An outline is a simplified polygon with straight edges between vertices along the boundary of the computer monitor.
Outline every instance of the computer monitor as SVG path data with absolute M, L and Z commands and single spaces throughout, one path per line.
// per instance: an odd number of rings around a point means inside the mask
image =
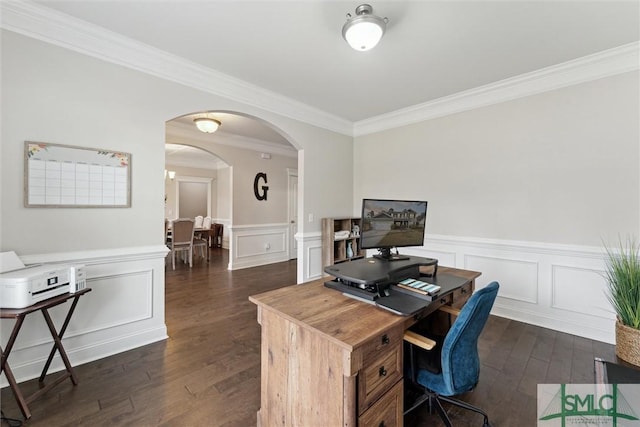
M 361 249 L 379 249 L 379 254 L 375 256 L 389 261 L 408 258 L 397 253 L 392 254 L 391 249 L 400 247 L 417 246 L 422 246 L 424 242 L 427 207 L 427 201 L 388 200 L 378 199 L 363 199 L 362 206 L 362 225 L 360 233 Z

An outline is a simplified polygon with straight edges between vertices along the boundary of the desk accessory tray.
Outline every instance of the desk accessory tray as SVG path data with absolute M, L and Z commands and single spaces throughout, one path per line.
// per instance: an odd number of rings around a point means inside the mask
M 441 287 L 435 284 L 416 279 L 411 278 L 407 278 L 393 285 L 399 291 L 403 292 L 407 292 L 413 295 L 426 300 L 431 301 L 436 298 L 440 291 Z

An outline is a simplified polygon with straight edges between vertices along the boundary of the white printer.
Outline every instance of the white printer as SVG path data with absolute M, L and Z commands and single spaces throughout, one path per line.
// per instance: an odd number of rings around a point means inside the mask
M 5 272 L 0 273 L 0 308 L 24 308 L 43 300 L 69 292 L 74 293 L 86 287 L 85 271 L 83 265 L 47 264 L 25 267 L 13 252 L 10 267 L 6 257 L 2 258 L 2 268 Z

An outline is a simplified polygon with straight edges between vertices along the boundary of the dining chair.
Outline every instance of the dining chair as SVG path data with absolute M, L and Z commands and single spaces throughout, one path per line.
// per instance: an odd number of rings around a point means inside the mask
M 189 218 L 180 218 L 173 221 L 172 226 L 172 238 L 170 242 L 170 246 L 172 259 L 172 267 L 175 271 L 175 261 L 176 253 L 180 252 L 181 253 L 185 252 L 188 257 L 189 265 L 191 268 L 193 264 L 193 251 L 194 229 L 194 220 Z
M 207 230 L 211 228 L 212 223 L 212 219 L 210 216 L 206 216 L 203 220 L 202 228 Z
M 198 249 L 200 255 L 208 262 L 209 258 L 209 252 L 208 254 L 209 244 L 208 240 L 209 233 L 200 233 L 193 238 L 193 250 Z

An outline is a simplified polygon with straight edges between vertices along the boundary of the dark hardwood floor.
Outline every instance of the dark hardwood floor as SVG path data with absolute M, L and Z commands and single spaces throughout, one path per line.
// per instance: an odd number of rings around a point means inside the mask
M 228 252 L 222 249 L 212 249 L 210 263 L 196 262 L 193 268 L 180 264 L 166 272 L 166 319 L 170 339 L 75 367 L 80 383 L 74 387 L 70 381 L 61 384 L 31 404 L 32 418 L 24 422 L 24 426 L 235 426 L 255 426 L 260 394 L 260 328 L 256 320 L 256 307 L 247 300 L 250 295 L 292 284 L 296 282 L 296 261 L 287 262 L 231 272 L 227 270 Z M 475 391 L 463 395 L 462 399 L 481 407 L 489 413 L 494 427 L 536 426 L 536 392 L 538 383 L 576 383 L 593 382 L 593 356 L 615 361 L 614 346 L 498 317 L 492 315 L 478 343 L 482 365 L 480 382 Z M 438 416 L 427 414 L 426 408 L 419 408 L 406 419 L 406 426 L 442 426 Z M 482 422 L 481 417 L 447 406 L 455 426 L 479 426 Z M 6 416 L 21 419 L 21 415 L 9 388 L 4 388 L 0 395 L 2 409 Z M 20 384 L 25 394 L 37 389 L 37 379 Z M 327 427 L 318 419 L 317 426 Z

